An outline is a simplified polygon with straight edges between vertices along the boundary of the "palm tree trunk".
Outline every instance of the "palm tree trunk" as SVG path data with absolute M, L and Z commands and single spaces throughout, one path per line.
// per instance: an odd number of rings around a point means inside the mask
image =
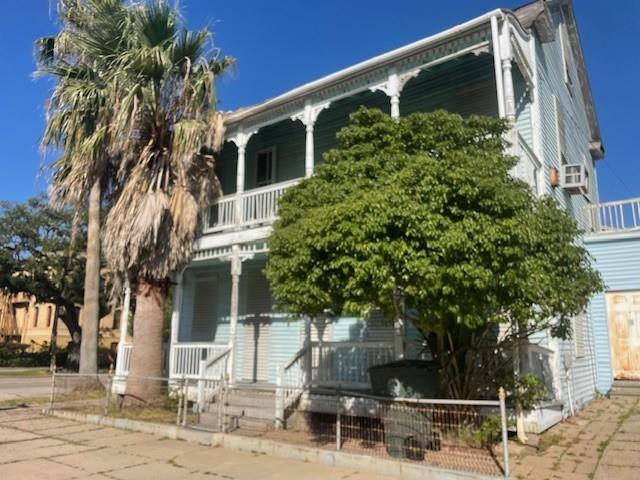
M 163 400 L 162 393 L 162 384 L 156 380 L 150 380 L 149 377 L 162 377 L 162 359 L 163 311 L 167 293 L 167 287 L 166 282 L 143 278 L 139 278 L 136 294 L 136 305 L 134 317 L 134 323 L 132 356 L 127 383 L 127 394 L 149 403 L 156 403 Z
M 97 180 L 92 187 L 89 196 L 88 229 L 86 263 L 84 289 L 84 301 L 82 315 L 82 336 L 79 373 L 86 374 L 97 373 L 97 356 L 99 321 L 100 260 L 100 212 L 101 190 L 100 180 Z

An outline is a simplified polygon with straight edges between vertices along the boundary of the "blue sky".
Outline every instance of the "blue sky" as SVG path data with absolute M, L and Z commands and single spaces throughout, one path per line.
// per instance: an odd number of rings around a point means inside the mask
M 377 0 L 327 0 L 314 2 L 297 0 L 237 0 L 233 1 L 181 0 L 181 5 L 191 28 L 208 27 L 214 31 L 217 46 L 238 59 L 236 71 L 219 84 L 220 107 L 226 110 L 255 103 L 357 62 L 432 34 L 498 7 L 515 7 L 525 2 L 509 0 L 399 0 L 393 2 Z M 636 147 L 639 134 L 635 114 L 640 108 L 640 66 L 637 50 L 640 27 L 640 2 L 633 0 L 610 0 L 605 8 L 600 0 L 577 0 L 575 8 L 606 151 L 606 160 L 598 162 L 598 176 L 602 200 L 640 196 L 640 172 Z M 0 199 L 21 201 L 46 188 L 46 178 L 38 175 L 40 164 L 39 141 L 44 123 L 44 102 L 51 86 L 45 79 L 33 80 L 32 44 L 35 38 L 56 32 L 52 7 L 56 0 L 4 0 L 3 5 L 3 23 L 0 34 L 3 47 L 0 58 L 2 84 L 0 98 Z

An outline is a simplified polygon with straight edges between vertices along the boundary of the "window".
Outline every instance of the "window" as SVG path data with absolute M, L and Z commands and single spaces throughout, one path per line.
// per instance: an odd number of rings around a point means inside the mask
M 38 324 L 39 308 L 37 305 L 34 310 L 35 311 L 34 318 L 33 326 L 36 327 L 38 326 Z
M 563 71 L 565 84 L 570 94 L 573 95 L 572 89 L 573 83 L 571 75 L 570 66 L 572 57 L 569 44 L 570 45 L 566 29 L 566 24 L 562 22 L 559 26 L 558 36 L 560 40 L 560 44 L 562 60 Z
M 573 337 L 575 350 L 575 354 L 577 358 L 581 358 L 585 356 L 585 332 L 586 316 L 584 313 L 574 317 L 573 322 Z
M 556 123 L 557 144 L 559 159 L 559 166 L 565 165 L 568 163 L 567 158 L 566 137 L 565 122 L 564 112 L 557 97 L 553 96 L 554 107 Z
M 271 184 L 275 182 L 276 152 L 274 147 L 261 150 L 256 153 L 256 186 L 258 187 Z
M 52 322 L 53 316 L 53 308 L 52 306 L 48 306 L 47 317 L 46 322 L 46 326 L 49 327 L 50 327 Z

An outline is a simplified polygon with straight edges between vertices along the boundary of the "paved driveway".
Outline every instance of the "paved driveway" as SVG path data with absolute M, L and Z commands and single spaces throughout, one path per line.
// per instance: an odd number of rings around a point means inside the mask
M 285 480 L 309 480 L 313 479 L 332 480 L 381 480 L 390 478 L 369 473 L 302 462 L 220 448 L 202 446 L 191 443 L 55 418 L 41 416 L 36 408 L 0 410 L 0 479 L 5 480 L 65 480 L 69 479 L 164 480 L 174 479 L 197 480 L 256 480 L 260 479 Z
M 610 399 L 601 398 L 590 402 L 586 408 L 577 415 L 554 427 L 542 436 L 539 451 L 535 452 L 525 449 L 518 455 L 514 455 L 513 477 L 518 479 L 539 480 L 640 480 L 640 403 L 637 398 L 622 398 Z

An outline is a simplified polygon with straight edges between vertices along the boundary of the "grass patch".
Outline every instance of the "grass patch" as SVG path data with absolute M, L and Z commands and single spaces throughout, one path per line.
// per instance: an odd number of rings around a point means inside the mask
M 0 401 L 0 408 L 10 408 L 19 406 L 24 405 L 34 406 L 35 405 L 43 405 L 49 402 L 49 397 L 39 396 L 41 397 L 23 397 L 11 399 Z
M 176 424 L 176 410 L 170 409 L 160 406 L 136 405 L 129 405 L 119 410 L 113 406 L 109 409 L 106 416 L 108 417 L 167 424 Z M 94 404 L 85 404 L 67 405 L 62 409 L 75 412 L 92 415 L 104 415 L 104 404 Z M 190 413 L 188 422 L 191 423 L 191 416 L 195 414 Z
M 560 445 L 564 438 L 562 435 L 552 433 L 548 433 L 541 436 L 537 448 L 537 453 L 541 454 L 548 450 L 551 446 Z
M 26 377 L 30 378 L 37 377 L 46 377 L 50 376 L 50 371 L 46 368 L 35 368 L 25 369 L 17 368 L 15 369 L 0 369 L 0 378 L 7 377 L 13 378 L 16 377 Z

